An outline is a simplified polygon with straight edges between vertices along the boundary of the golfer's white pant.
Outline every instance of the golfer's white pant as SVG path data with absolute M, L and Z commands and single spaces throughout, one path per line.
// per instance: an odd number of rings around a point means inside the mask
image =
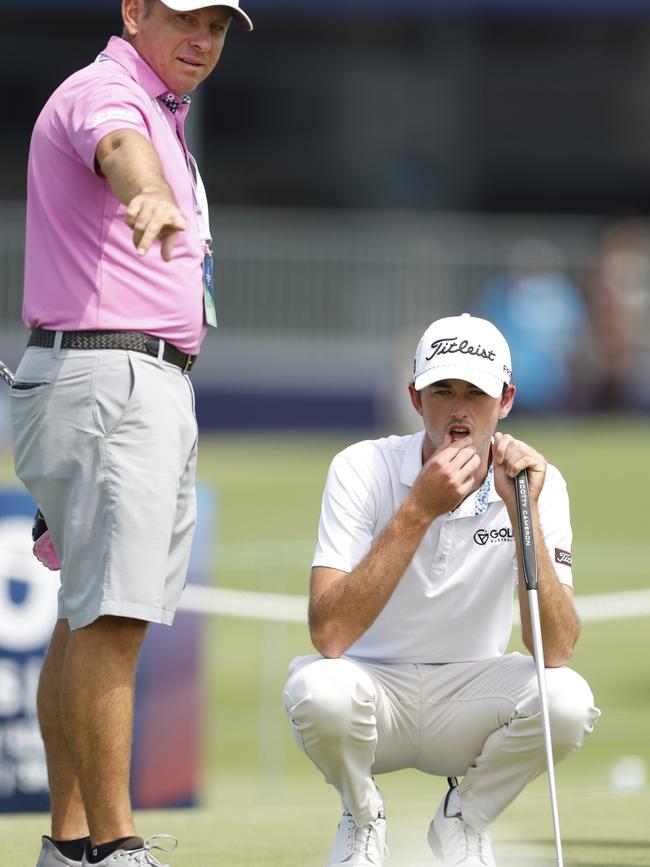
M 484 831 L 517 796 L 527 784 L 546 769 L 542 718 L 534 659 L 515 653 L 498 658 L 475 662 L 438 665 L 418 664 L 368 664 L 344 658 L 300 657 L 293 661 L 283 697 L 295 741 L 340 793 L 344 807 L 359 824 L 365 824 L 378 814 L 378 798 L 372 775 L 411 767 L 436 776 L 464 776 L 459 788 L 464 819 L 478 831 Z M 600 714 L 587 682 L 570 668 L 546 669 L 549 712 L 555 763 L 564 760 L 579 748 Z

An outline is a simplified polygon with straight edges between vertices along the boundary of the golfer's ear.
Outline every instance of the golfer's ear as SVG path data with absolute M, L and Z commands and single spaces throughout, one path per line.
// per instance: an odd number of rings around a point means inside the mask
M 516 392 L 516 388 L 514 384 L 510 384 L 504 391 L 501 398 L 501 403 L 499 411 L 499 419 L 502 419 L 508 416 L 512 408 L 515 394 Z
M 419 415 L 423 416 L 422 404 L 420 392 L 417 391 L 413 383 L 409 383 L 408 388 L 411 401 L 413 406 Z

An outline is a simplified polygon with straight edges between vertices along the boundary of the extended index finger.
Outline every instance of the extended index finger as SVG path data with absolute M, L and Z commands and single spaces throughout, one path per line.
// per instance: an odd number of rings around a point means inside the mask
M 173 248 L 177 242 L 179 233 L 178 231 L 174 231 L 161 238 L 161 255 L 164 261 L 170 261 L 173 252 Z
M 136 249 L 138 255 L 143 256 L 148 251 L 155 240 L 160 237 L 163 238 L 167 236 L 172 237 L 171 246 L 173 247 L 177 233 L 185 229 L 185 223 L 182 217 L 178 216 L 171 219 L 162 219 L 154 214 L 149 220 L 143 232 Z M 171 256 L 171 248 L 165 247 L 165 249 Z

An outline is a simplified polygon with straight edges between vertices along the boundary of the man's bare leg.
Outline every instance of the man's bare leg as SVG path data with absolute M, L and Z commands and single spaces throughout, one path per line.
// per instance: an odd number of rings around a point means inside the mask
M 116 617 L 101 617 L 92 624 L 69 634 L 62 675 L 61 712 L 63 727 L 78 779 L 92 844 L 97 845 L 135 835 L 129 791 L 129 777 L 131 758 L 135 670 L 140 650 L 148 625 L 145 621 Z
M 38 717 L 46 753 L 51 805 L 51 834 L 53 839 L 62 841 L 78 839 L 88 835 L 86 816 L 72 757 L 63 728 L 61 716 L 61 695 L 62 673 L 70 632 L 67 620 L 58 620 L 55 627 L 44 661 L 40 676 L 37 697 Z
M 77 777 L 61 720 L 61 675 L 70 632 L 67 620 L 57 620 L 43 664 L 39 681 L 36 702 L 47 762 L 47 773 L 49 782 L 52 819 L 52 839 L 57 840 L 73 840 L 88 836 L 88 824 Z

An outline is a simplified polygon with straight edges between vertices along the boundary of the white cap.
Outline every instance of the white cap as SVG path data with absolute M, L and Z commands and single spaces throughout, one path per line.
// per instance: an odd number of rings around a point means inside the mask
M 501 397 L 504 384 L 510 384 L 512 373 L 509 347 L 501 332 L 489 321 L 465 313 L 459 316 L 439 319 L 429 326 L 419 342 L 414 361 L 414 387 L 419 391 L 434 382 L 451 379 L 459 379 L 472 383 L 492 397 Z
M 175 11 L 188 12 L 212 6 L 221 6 L 231 8 L 234 17 L 249 31 L 253 31 L 253 24 L 249 17 L 243 10 L 239 8 L 239 0 L 208 0 L 161 0 L 165 5 Z

